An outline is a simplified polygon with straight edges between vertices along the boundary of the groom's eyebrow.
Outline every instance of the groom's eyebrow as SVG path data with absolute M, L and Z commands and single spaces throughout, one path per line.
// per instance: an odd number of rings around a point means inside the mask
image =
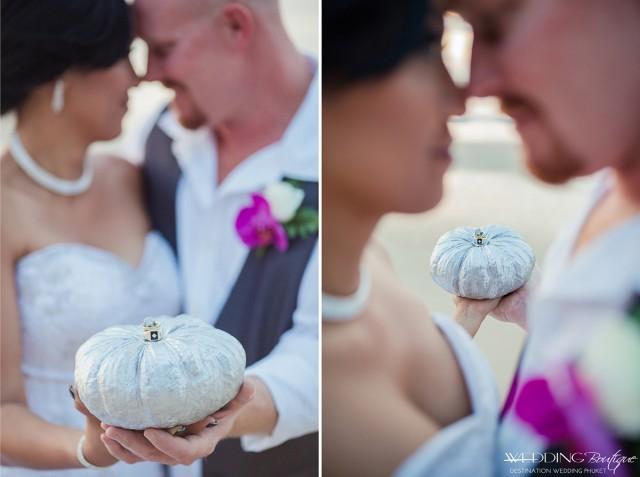
M 444 0 L 444 9 L 451 10 L 460 13 L 463 17 L 469 20 L 480 19 L 486 21 L 490 19 L 495 21 L 512 11 L 521 1 L 515 0 L 493 0 L 489 1 L 485 0 Z
M 154 55 L 163 56 L 165 55 L 175 46 L 176 42 L 172 40 L 168 41 L 164 41 L 156 42 L 152 41 L 148 42 L 149 49 Z
M 176 44 L 176 40 L 172 38 L 167 38 L 155 37 L 148 35 L 144 35 L 143 39 L 147 44 L 150 49 L 170 49 Z

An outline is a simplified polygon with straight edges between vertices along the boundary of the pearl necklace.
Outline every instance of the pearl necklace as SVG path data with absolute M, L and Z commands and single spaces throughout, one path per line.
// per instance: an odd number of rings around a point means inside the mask
M 360 279 L 358 288 L 353 294 L 346 296 L 338 296 L 322 292 L 322 312 L 323 320 L 328 321 L 345 321 L 353 318 L 361 313 L 367 305 L 371 290 L 371 279 L 370 275 L 366 269 L 361 268 L 360 273 Z
M 16 131 L 11 138 L 10 151 L 15 161 L 25 174 L 42 187 L 54 193 L 64 196 L 72 196 L 79 195 L 87 191 L 92 184 L 93 176 L 93 169 L 88 161 L 86 162 L 83 172 L 80 178 L 76 180 L 66 180 L 55 176 L 48 172 L 35 162 L 24 147 Z

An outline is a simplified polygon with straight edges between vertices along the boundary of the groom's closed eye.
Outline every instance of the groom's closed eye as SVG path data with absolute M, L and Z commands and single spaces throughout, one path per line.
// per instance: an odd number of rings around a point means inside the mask
M 165 59 L 171 52 L 175 45 L 175 42 L 168 43 L 152 45 L 150 48 L 149 53 L 158 59 Z

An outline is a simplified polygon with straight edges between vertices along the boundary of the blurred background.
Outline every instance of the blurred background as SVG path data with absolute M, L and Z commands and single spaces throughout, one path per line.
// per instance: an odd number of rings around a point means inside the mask
M 430 256 L 438 238 L 446 232 L 459 226 L 481 226 L 492 224 L 508 226 L 519 232 L 532 247 L 536 255 L 538 267 L 544 270 L 544 257 L 548 247 L 561 228 L 576 215 L 585 202 L 593 179 L 580 179 L 561 186 L 549 186 L 530 176 L 523 166 L 522 158 L 523 150 L 521 141 L 510 118 L 500 112 L 499 103 L 495 98 L 473 98 L 468 101 L 465 115 L 451 119 L 449 126 L 453 139 L 453 164 L 446 176 L 444 199 L 435 210 L 419 215 L 390 214 L 381 223 L 376 233 L 377 239 L 386 246 L 403 281 L 424 299 L 430 310 L 451 314 L 454 308 L 451 296 L 432 281 L 429 271 Z M 488 358 L 495 372 L 501 394 L 505 398 L 526 335 L 519 327 L 487 318 L 474 339 Z M 446 31 L 443 41 L 443 54 L 446 65 L 457 84 L 464 86 L 468 78 L 472 29 L 458 15 L 448 14 L 445 19 Z

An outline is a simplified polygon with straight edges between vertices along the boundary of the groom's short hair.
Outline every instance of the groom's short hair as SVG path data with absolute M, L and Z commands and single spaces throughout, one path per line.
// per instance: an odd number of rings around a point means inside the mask
M 253 10 L 268 13 L 279 13 L 280 10 L 279 5 L 279 0 L 196 0 L 199 2 L 206 8 L 215 9 L 231 3 L 243 4 L 249 7 Z

